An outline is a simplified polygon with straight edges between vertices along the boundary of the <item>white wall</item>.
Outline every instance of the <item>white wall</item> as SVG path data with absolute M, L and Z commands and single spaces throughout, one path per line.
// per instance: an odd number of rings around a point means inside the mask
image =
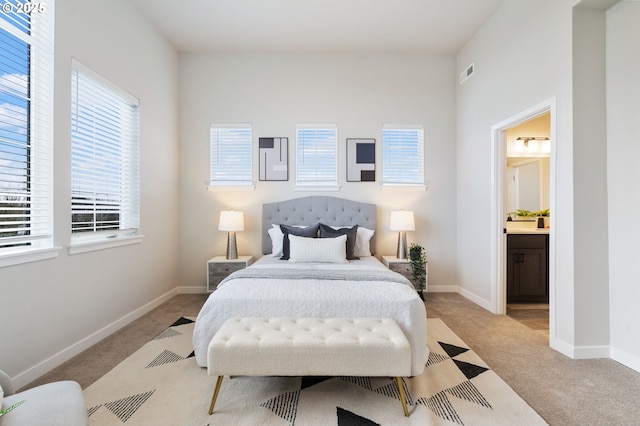
M 640 27 L 640 2 L 624 1 L 607 11 L 607 69 L 607 109 L 608 115 L 607 140 L 609 215 L 609 257 L 611 344 L 611 357 L 640 372 L 640 312 L 637 305 L 640 298 L 640 274 L 637 267 L 640 250 L 637 242 L 640 237 L 640 230 L 632 225 L 634 212 L 640 210 L 640 199 L 638 195 L 638 183 L 640 179 L 640 171 L 637 166 L 637 160 L 640 156 L 640 146 L 636 142 L 640 133 L 640 87 L 635 70 L 640 69 Z
M 397 235 L 387 230 L 390 210 L 401 208 L 415 210 L 417 231 L 408 233 L 409 242 L 417 241 L 425 246 L 429 260 L 429 287 L 456 285 L 455 212 L 455 67 L 453 57 L 409 55 L 253 54 L 183 54 L 180 59 L 180 280 L 181 286 L 201 288 L 206 284 L 206 259 L 225 253 L 226 233 L 217 231 L 217 222 L 220 210 L 232 208 L 245 211 L 245 231 L 237 234 L 239 252 L 260 256 L 260 217 L 262 203 L 310 195 L 306 192 L 294 192 L 295 148 L 295 123 L 336 122 L 339 126 L 339 174 L 340 192 L 322 194 L 378 204 L 378 254 L 394 254 Z M 252 122 L 256 156 L 258 137 L 289 137 L 290 173 L 288 182 L 257 182 L 258 162 L 254 160 L 255 191 L 237 192 L 208 192 L 205 185 L 209 172 L 209 124 L 218 123 Z M 423 124 L 425 129 L 426 175 L 432 186 L 425 192 L 380 191 L 381 165 L 376 166 L 378 181 L 374 183 L 345 182 L 345 138 L 374 137 L 377 142 L 377 159 L 381 157 L 381 130 L 384 123 Z
M 153 29 L 135 7 L 125 0 L 56 0 L 54 171 L 54 220 L 55 244 L 64 247 L 56 259 L 0 268 L 0 321 L 3 325 L 0 332 L 0 367 L 16 380 L 17 386 L 22 386 L 100 339 L 175 292 L 178 279 L 177 230 L 177 90 L 178 58 L 172 47 Z M 70 256 L 67 249 L 70 238 L 70 73 L 72 56 L 141 100 L 141 231 L 145 237 L 143 243 Z
M 571 54 L 572 50 L 571 28 L 572 12 L 568 1 L 541 2 L 536 0 L 508 0 L 459 53 L 457 59 L 457 70 L 462 70 L 470 63 L 475 63 L 475 74 L 457 90 L 457 137 L 458 249 L 459 267 L 460 284 L 467 295 L 485 306 L 491 306 L 492 289 L 491 272 L 492 174 L 491 127 L 551 98 L 556 98 L 556 134 L 552 135 L 557 163 L 555 200 L 551 200 L 552 214 L 552 226 L 556 227 L 556 240 L 552 240 L 558 259 L 555 272 L 558 284 L 552 297 L 557 300 L 556 336 L 551 336 L 551 340 L 561 340 L 571 346 L 574 340 L 573 309 L 573 195 Z
M 638 85 L 631 70 L 638 68 L 638 2 L 621 2 L 609 11 L 606 26 L 607 41 L 605 46 L 605 11 L 614 1 L 603 0 L 573 1 L 544 2 L 521 0 L 506 2 L 458 55 L 456 68 L 460 71 L 474 61 L 476 74 L 458 89 L 457 139 L 458 229 L 458 259 L 475 259 L 471 262 L 459 262 L 460 285 L 471 298 L 488 304 L 493 284 L 490 276 L 489 227 L 478 227 L 477 222 L 491 223 L 491 152 L 489 127 L 551 98 L 556 99 L 557 109 L 552 121 L 555 126 L 555 191 L 551 201 L 553 234 L 551 244 L 555 251 L 555 281 L 552 285 L 551 346 L 575 358 L 611 356 L 638 370 L 640 353 L 637 310 L 633 304 L 638 295 L 633 256 L 637 253 L 626 220 L 634 202 L 628 195 L 635 193 L 632 138 L 638 133 Z M 471 219 L 464 213 L 473 206 L 479 207 L 480 218 Z
M 573 141 L 574 189 L 574 229 L 575 311 L 576 333 L 575 344 L 585 355 L 609 357 L 609 288 L 608 269 L 607 162 L 605 54 L 605 11 L 580 5 L 573 8 L 573 123 L 574 137 Z

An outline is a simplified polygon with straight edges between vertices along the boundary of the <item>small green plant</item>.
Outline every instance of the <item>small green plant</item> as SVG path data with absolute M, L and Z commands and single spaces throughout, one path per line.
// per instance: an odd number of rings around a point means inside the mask
M 426 257 L 425 250 L 422 246 L 416 243 L 411 243 L 409 250 L 409 257 L 412 270 L 413 276 L 414 281 L 417 286 L 417 290 L 423 290 L 426 285 L 426 265 L 427 261 Z
M 515 216 L 524 217 L 534 217 L 535 215 L 534 213 L 528 210 L 523 209 L 519 209 L 514 212 L 517 215 Z
M 543 209 L 532 213 L 531 215 L 537 217 L 546 217 L 550 216 L 550 209 Z

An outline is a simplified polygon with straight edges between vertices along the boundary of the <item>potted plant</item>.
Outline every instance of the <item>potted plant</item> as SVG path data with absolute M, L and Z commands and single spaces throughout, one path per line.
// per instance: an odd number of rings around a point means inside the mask
M 425 291 L 427 274 L 426 270 L 427 262 L 425 250 L 422 246 L 416 243 L 411 243 L 409 250 L 409 258 L 412 270 L 414 283 L 421 298 L 423 298 L 423 291 Z
M 536 216 L 531 211 L 523 209 L 519 209 L 514 212 L 517 220 L 526 220 L 531 221 L 531 218 Z

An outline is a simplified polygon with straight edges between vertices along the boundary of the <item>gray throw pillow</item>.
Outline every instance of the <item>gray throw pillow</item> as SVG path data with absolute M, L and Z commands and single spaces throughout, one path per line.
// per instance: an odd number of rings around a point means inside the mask
M 360 258 L 354 255 L 356 241 L 358 225 L 356 225 L 350 228 L 343 228 L 335 229 L 327 225 L 320 223 L 320 238 L 334 238 L 343 235 L 347 235 L 346 248 L 346 258 L 349 260 L 356 260 Z

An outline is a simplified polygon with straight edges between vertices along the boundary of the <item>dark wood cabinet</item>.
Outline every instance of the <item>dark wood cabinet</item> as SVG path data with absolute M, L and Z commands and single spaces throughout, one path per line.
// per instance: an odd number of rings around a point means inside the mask
M 548 303 L 549 298 L 548 273 L 548 234 L 508 234 L 507 239 L 507 303 Z

